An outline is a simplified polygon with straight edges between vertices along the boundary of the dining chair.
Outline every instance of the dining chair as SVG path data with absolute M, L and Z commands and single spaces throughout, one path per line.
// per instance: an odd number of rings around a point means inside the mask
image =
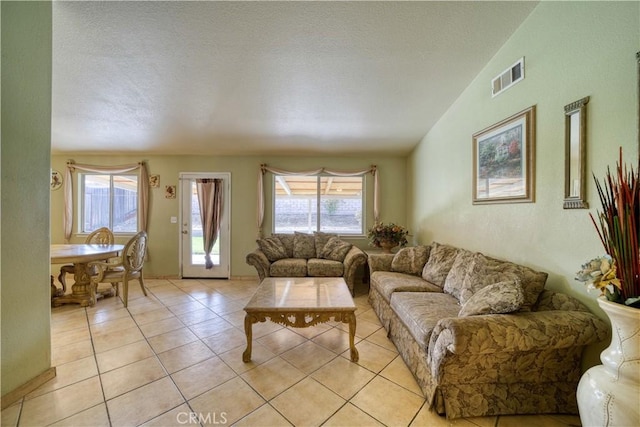
M 143 280 L 143 268 L 145 257 L 148 237 L 146 232 L 142 231 L 138 233 L 127 242 L 122 252 L 118 262 L 92 262 L 87 265 L 96 268 L 96 274 L 91 277 L 91 281 L 93 285 L 91 290 L 94 301 L 97 288 L 100 283 L 110 283 L 115 289 L 116 296 L 119 296 L 119 283 L 122 282 L 123 286 L 123 294 L 122 299 L 126 308 L 128 304 L 128 284 L 130 280 L 138 280 L 144 295 L 147 296 L 147 292 Z
M 112 231 L 107 227 L 102 227 L 95 230 L 88 235 L 85 240 L 85 244 L 109 245 L 114 244 L 115 239 Z M 66 274 L 74 274 L 74 264 L 64 265 L 60 268 L 60 272 L 58 279 L 62 286 L 61 296 L 66 293 Z

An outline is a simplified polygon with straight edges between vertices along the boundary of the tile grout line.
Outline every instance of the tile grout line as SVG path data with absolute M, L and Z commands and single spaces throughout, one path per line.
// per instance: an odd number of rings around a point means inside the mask
M 234 373 L 235 376 L 219 384 L 212 388 L 192 397 L 191 401 L 192 400 L 220 386 L 229 382 L 236 378 L 238 378 L 242 381 L 248 386 L 252 389 L 254 388 L 244 380 L 241 376 L 241 374 L 237 373 L 232 367 L 228 365 L 226 361 L 220 357 L 221 356 L 208 346 L 204 340 L 191 329 L 189 325 L 185 324 L 180 318 L 179 320 L 184 324 L 182 325 L 186 328 L 199 339 L 195 340 L 200 342 L 213 353 L 216 358 L 217 358 Z M 192 412 L 195 412 L 190 402 L 183 393 L 175 382 L 172 376 L 166 369 L 166 368 L 160 359 L 159 362 L 163 368 L 167 375 L 174 385 L 184 400 L 182 404 L 186 404 Z M 171 311 L 170 306 L 166 306 L 164 302 L 154 293 L 154 297 L 168 310 L 177 318 L 177 315 Z M 226 321 L 222 316 L 209 307 L 205 305 L 202 306 L 217 316 L 216 318 L 220 318 Z M 202 360 L 191 365 L 182 368 L 174 373 L 182 371 L 190 368 L 198 364 L 203 362 Z M 194 298 L 189 294 L 185 292 L 179 287 L 170 280 L 171 284 L 182 291 L 186 295 L 190 297 L 195 301 L 200 302 Z M 171 411 L 180 406 L 179 405 L 166 411 L 161 414 L 155 416 L 154 418 L 156 418 Z M 158 354 L 154 348 L 148 343 L 154 353 L 155 357 L 159 359 Z M 244 418 L 255 411 L 255 410 L 245 415 L 241 418 Z M 141 331 L 142 334 L 148 342 L 148 339 L 145 334 Z M 196 323 L 194 324 L 203 323 L 209 320 L 204 320 L 204 321 Z M 269 401 L 263 398 L 265 400 L 265 404 L 269 404 Z M 232 324 L 232 327 L 238 329 L 235 325 Z M 255 389 L 254 391 L 262 397 Z M 179 346 L 174 348 L 179 348 L 183 346 Z M 139 327 L 138 323 L 134 320 Z M 152 292 L 150 288 L 148 290 Z M 144 422 L 151 421 L 148 420 Z M 262 407 L 263 405 L 259 406 Z
M 165 373 L 167 378 L 170 380 L 184 401 L 174 407 L 167 410 L 162 413 L 156 415 L 150 419 L 143 421 L 141 425 L 170 412 L 174 410 L 184 404 L 188 407 L 191 412 L 195 412 L 189 401 L 180 389 L 169 372 L 160 359 L 159 355 L 149 341 L 149 339 L 140 328 L 140 325 L 131 312 L 130 314 L 133 320 L 140 331 L 140 332 L 149 346 L 155 357 Z M 151 288 L 147 288 L 147 291 L 153 294 L 153 295 L 162 305 L 166 309 L 174 315 L 184 326 L 190 330 L 187 325 L 172 312 L 168 306 L 166 306 L 164 302 L 158 298 L 158 296 L 153 292 Z M 138 389 L 154 382 L 153 380 L 151 383 L 148 383 L 136 388 Z M 169 280 L 170 283 L 177 287 L 174 283 Z M 206 346 L 206 343 L 202 343 Z M 188 367 L 182 368 L 187 369 Z
M 103 402 L 105 406 L 107 414 L 108 419 L 110 426 L 113 426 L 110 413 L 108 403 L 107 405 L 108 400 L 112 400 L 132 391 L 137 390 L 151 383 L 148 383 L 134 388 L 116 396 L 114 396 L 107 400 L 102 381 L 102 377 L 103 373 L 100 371 L 99 366 L 97 360 L 97 352 L 93 343 L 93 332 L 89 325 L 93 351 L 94 356 L 96 360 L 96 365 L 98 370 L 98 374 L 100 381 L 101 387 L 103 394 Z M 141 329 L 133 314 L 128 307 L 123 307 L 127 312 L 130 319 L 134 322 L 135 326 L 141 334 L 143 338 L 147 343 L 153 352 L 155 357 L 165 373 L 169 376 L 168 372 L 164 366 L 158 358 L 155 351 L 148 341 L 148 339 Z M 104 372 L 105 374 L 121 368 L 132 364 L 137 362 L 133 362 L 117 368 Z M 109 351 L 125 346 L 123 345 L 107 350 Z M 147 288 L 148 292 L 151 289 Z M 120 298 L 115 296 L 114 296 L 114 298 Z M 155 299 L 157 297 L 154 295 Z M 150 420 L 144 421 L 146 422 Z M 86 307 L 85 310 L 86 313 Z
M 81 411 L 71 414 L 70 415 L 53 422 L 55 423 L 67 419 L 87 410 L 95 407 L 104 404 L 109 424 L 112 425 L 111 416 L 108 408 L 107 401 L 102 380 L 102 376 L 97 359 L 97 354 L 94 341 L 93 331 L 91 328 L 91 324 L 89 321 L 89 315 L 86 307 L 81 307 L 84 311 L 84 317 L 89 333 L 89 338 L 91 343 L 92 355 L 96 366 L 97 376 L 100 383 L 102 395 L 102 400 L 99 404 L 86 408 Z M 158 358 L 157 354 L 148 342 L 148 339 L 141 329 L 139 325 L 128 308 L 129 307 L 122 307 L 127 310 L 129 317 L 134 321 L 136 329 L 137 327 L 144 339 L 150 347 L 154 354 L 154 357 Z M 45 394 L 51 393 L 69 386 L 73 385 L 91 378 L 91 377 L 63 386 L 59 389 L 53 390 Z M 20 426 L 20 418 L 22 413 L 23 405 L 25 399 L 23 397 L 21 404 L 20 413 L 18 417 L 17 425 Z M 167 375 L 165 376 L 171 376 L 159 359 L 158 361 Z M 130 390 L 128 392 L 141 388 L 145 385 Z M 158 299 L 159 302 L 165 307 L 164 303 Z M 185 397 L 185 403 L 189 403 L 188 402 Z M 111 399 L 118 397 L 119 396 L 115 396 Z M 80 327 L 72 329 L 80 329 Z M 176 388 L 180 391 L 177 385 Z M 154 293 L 154 297 L 157 298 Z M 98 322 L 99 324 L 104 322 Z M 66 363 L 72 363 L 72 361 Z M 118 348 L 123 346 L 115 347 Z
M 151 419 L 143 421 L 142 424 L 148 422 L 177 408 L 183 404 L 186 404 L 191 411 L 193 411 L 188 399 L 184 395 L 173 379 L 171 375 L 160 359 L 158 354 L 149 341 L 149 337 L 146 336 L 140 327 L 140 325 L 127 306 L 125 309 L 127 310 L 132 320 L 142 335 L 144 340 L 150 348 L 153 353 L 153 357 L 157 360 L 162 369 L 166 375 L 162 378 L 169 378 L 169 379 L 178 391 L 183 400 L 180 404 L 162 413 L 156 415 Z M 147 291 L 152 293 L 154 297 L 164 308 L 168 310 L 177 318 L 177 317 L 153 291 L 147 286 Z M 123 395 L 132 391 L 137 390 L 158 380 L 155 380 L 150 383 L 144 384 L 138 387 L 136 387 L 110 399 L 111 400 Z M 178 319 L 183 325 L 183 327 L 188 327 L 179 317 Z M 132 362 L 124 367 L 137 362 Z M 206 346 L 206 343 L 202 343 Z M 105 406 L 106 404 L 106 398 L 105 400 Z M 187 369 L 188 367 L 182 368 Z M 177 286 L 171 282 L 175 286 Z
M 102 376 L 100 371 L 100 367 L 98 363 L 96 350 L 94 340 L 93 333 L 89 319 L 89 315 L 86 307 L 84 307 L 85 315 L 89 332 L 91 344 L 92 351 L 94 359 L 96 366 L 96 370 L 98 378 L 100 385 L 102 396 L 102 403 L 104 404 L 108 422 L 110 426 L 112 426 L 111 415 L 109 410 L 102 380 Z
M 222 359 L 218 353 L 209 347 L 199 335 L 195 334 L 195 332 L 189 328 L 189 325 L 186 325 L 187 328 L 198 337 L 198 340 L 202 342 L 206 347 L 210 349 L 219 360 L 234 373 L 234 377 L 227 380 L 219 384 L 214 387 L 199 394 L 195 396 L 193 396 L 191 400 L 195 399 L 209 392 L 214 389 L 223 385 L 237 378 L 245 384 L 259 396 L 264 400 L 264 404 L 261 405 L 248 413 L 243 415 L 242 417 L 236 421 L 240 421 L 261 408 L 266 405 L 268 405 L 281 415 L 288 422 L 290 422 L 287 417 L 282 414 L 275 408 L 271 405 L 269 400 L 265 399 L 256 389 L 243 378 L 241 374 L 236 371 L 223 359 Z M 220 318 L 226 321 L 222 316 L 213 310 L 209 305 L 203 304 L 204 307 L 209 310 L 213 313 Z M 240 328 L 232 324 L 232 328 L 239 330 Z M 244 372 L 248 372 L 251 370 L 256 368 L 257 366 L 252 368 Z M 184 368 L 179 371 L 190 368 L 190 366 Z M 279 355 L 275 355 L 274 358 L 268 360 L 272 360 Z M 194 298 L 194 300 L 199 302 L 200 301 Z M 185 292 L 185 294 L 191 296 L 191 295 Z M 190 409 L 194 409 L 189 405 Z M 198 281 L 199 284 L 203 282 Z M 189 401 L 185 399 L 188 404 Z M 206 284 L 203 285 L 208 287 Z M 231 349 L 227 351 L 234 350 Z M 178 286 L 174 284 L 174 286 Z M 226 313 L 229 314 L 231 313 Z M 203 322 L 198 322 L 201 323 Z M 266 363 L 269 361 L 265 362 Z M 202 362 L 197 362 L 200 363 Z M 193 366 L 195 365 L 190 365 Z

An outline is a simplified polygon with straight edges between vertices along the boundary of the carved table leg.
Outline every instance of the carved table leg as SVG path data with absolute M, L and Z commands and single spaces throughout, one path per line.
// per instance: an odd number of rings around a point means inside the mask
M 95 291 L 90 281 L 90 276 L 87 270 L 87 264 L 78 262 L 74 264 L 74 279 L 75 283 L 72 286 L 72 294 L 59 297 L 53 298 L 53 305 L 58 306 L 65 303 L 78 303 L 83 307 L 95 305 Z
M 246 313 L 244 321 L 245 332 L 247 340 L 247 345 L 246 349 L 243 353 L 242 358 L 243 362 L 251 362 L 252 344 L 252 326 L 255 320 L 255 316 Z
M 349 334 L 350 352 L 351 362 L 358 362 L 359 358 L 359 354 L 355 346 L 354 342 L 356 327 L 356 317 L 354 313 L 348 314 L 349 324 Z
M 52 274 L 50 278 L 51 299 L 53 302 L 53 298 L 54 298 L 57 296 L 61 296 L 60 292 L 61 290 L 57 288 L 55 284 L 54 283 L 54 278 Z

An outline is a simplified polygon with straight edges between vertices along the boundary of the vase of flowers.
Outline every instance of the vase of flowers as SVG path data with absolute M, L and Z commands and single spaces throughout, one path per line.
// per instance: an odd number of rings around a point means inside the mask
M 408 231 L 405 227 L 392 223 L 385 224 L 383 223 L 377 223 L 369 229 L 368 233 L 369 245 L 380 248 L 386 253 L 391 253 L 391 249 L 397 246 L 403 246 L 408 243 L 407 239 Z
M 617 426 L 640 425 L 640 411 L 638 405 L 640 393 L 640 286 L 640 252 L 638 247 L 640 227 L 640 159 L 636 170 L 622 165 L 622 149 L 616 173 L 608 172 L 602 185 L 596 178 L 596 184 L 603 211 L 591 217 L 607 255 L 596 258 L 583 265 L 575 279 L 588 284 L 589 288 L 600 290 L 601 296 L 596 301 L 611 321 L 612 331 L 612 342 L 600 355 L 603 365 L 593 366 L 581 377 L 577 391 L 578 405 L 582 424 L 586 426 Z
M 634 307 L 640 307 L 640 250 L 638 246 L 640 229 L 640 157 L 636 169 L 622 164 L 622 150 L 620 150 L 620 158 L 615 175 L 609 169 L 602 184 L 594 177 L 603 211 L 597 213 L 597 219 L 590 215 L 606 253 L 613 259 L 614 272 L 620 280 L 611 283 L 615 286 L 604 288 L 604 294 L 608 300 Z

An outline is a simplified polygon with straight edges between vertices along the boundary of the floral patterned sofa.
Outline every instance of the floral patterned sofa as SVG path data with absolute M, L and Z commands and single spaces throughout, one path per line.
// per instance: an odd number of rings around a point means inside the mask
M 581 373 L 581 357 L 584 346 L 607 339 L 609 332 L 607 324 L 593 314 L 581 303 L 568 295 L 544 289 L 548 274 L 459 248 L 434 242 L 430 245 L 405 248 L 394 254 L 369 254 L 370 282 L 369 301 L 407 365 L 414 375 L 432 409 L 451 418 L 509 414 L 554 413 L 577 413 L 576 390 Z
M 367 261 L 367 255 L 360 249 L 341 239 L 336 234 L 318 232 L 310 234 L 296 232 L 292 234 L 274 234 L 269 237 L 256 240 L 259 247 L 246 256 L 246 263 L 255 267 L 261 281 L 266 277 L 343 277 L 353 295 L 357 270 Z

